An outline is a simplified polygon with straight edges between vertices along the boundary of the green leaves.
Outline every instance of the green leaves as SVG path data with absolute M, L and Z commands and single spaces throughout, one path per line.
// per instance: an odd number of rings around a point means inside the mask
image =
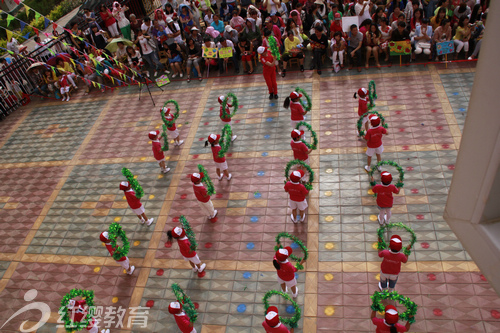
M 296 87 L 295 91 L 303 95 L 306 99 L 307 103 L 304 107 L 305 110 L 307 111 L 311 111 L 312 107 L 312 101 L 310 97 L 306 92 L 305 90 L 299 87 Z
M 182 226 L 183 229 L 185 230 L 187 238 L 188 238 L 191 245 L 190 247 L 191 251 L 196 251 L 197 247 L 197 243 L 196 241 L 195 234 L 192 229 L 189 223 L 183 214 L 180 217 L 180 222 Z
M 304 253 L 304 258 L 297 257 L 297 256 L 292 253 L 289 257 L 298 263 L 294 266 L 299 270 L 301 270 L 305 268 L 299 263 L 303 260 L 301 259 L 307 260 L 308 256 L 308 250 L 299 238 L 286 232 L 280 232 L 276 237 L 276 241 L 277 245 L 275 247 L 275 251 L 277 251 L 281 248 L 283 248 L 282 244 L 281 243 L 281 238 L 288 238 L 295 242 L 302 250 Z
M 382 126 L 383 127 L 386 129 L 388 129 L 388 125 L 385 123 L 385 119 L 381 114 L 376 111 L 368 111 L 359 118 L 357 122 L 357 127 L 359 135 L 359 136 L 364 137 L 365 133 L 366 134 L 364 130 L 362 130 L 362 125 L 363 119 L 365 116 L 369 116 L 371 114 L 375 114 L 380 118 Z
M 211 179 L 208 174 L 208 172 L 204 167 L 203 165 L 199 164 L 196 166 L 198 167 L 198 171 L 204 175 L 202 179 L 200 180 L 204 183 L 207 188 L 208 195 L 212 195 L 216 193 L 213 183 L 211 180 Z
M 313 144 L 311 144 L 305 141 L 306 140 L 300 140 L 310 149 L 316 150 L 317 149 L 318 141 L 317 135 L 315 131 L 313 131 L 312 126 L 309 124 L 303 121 L 301 121 L 296 125 L 296 129 L 299 129 L 301 125 L 302 126 L 306 127 L 311 133 L 312 138 L 313 140 Z
M 115 250 L 112 256 L 114 260 L 119 260 L 123 257 L 128 255 L 130 247 L 130 243 L 127 238 L 125 232 L 120 224 L 115 222 L 110 225 L 108 231 L 111 246 Z M 120 237 L 122 241 L 123 245 L 122 247 L 117 246 L 117 238 Z
M 278 47 L 277 42 L 274 36 L 270 36 L 268 37 L 269 49 L 271 50 L 271 54 L 275 57 L 276 60 L 280 60 L 280 52 Z
M 386 299 L 394 301 L 406 307 L 406 311 L 402 313 L 399 313 L 399 318 L 412 324 L 415 322 L 415 316 L 417 312 L 417 305 L 413 302 L 409 298 L 399 294 L 395 291 L 390 292 L 386 291 L 375 291 L 371 297 L 372 301 L 371 310 L 381 312 L 385 310 L 385 306 L 382 304 L 382 300 L 386 300 Z
M 173 99 L 170 99 L 165 102 L 163 107 L 160 111 L 161 115 L 163 121 L 167 127 L 172 127 L 172 126 L 175 122 L 175 121 L 179 116 L 180 112 L 180 108 L 178 103 L 177 101 Z M 166 108 L 168 104 L 173 104 L 175 109 L 175 113 L 173 115 L 173 120 L 171 121 L 167 121 L 165 117 L 165 115 L 163 111 L 163 108 Z
M 377 94 L 376 93 L 376 86 L 374 80 L 371 80 L 369 83 L 369 98 L 370 104 L 369 102 L 368 109 L 370 110 L 374 108 L 375 107 L 374 100 L 378 98 Z
M 61 301 L 61 305 L 59 309 L 59 314 L 61 314 L 61 318 L 64 323 L 65 328 L 67 332 L 79 331 L 85 329 L 89 325 L 92 320 L 93 316 L 94 302 L 94 291 L 90 290 L 75 289 L 71 289 L 69 293 L 64 296 Z M 86 303 L 88 307 L 86 316 L 82 320 L 81 322 L 76 322 L 72 320 L 72 315 L 67 307 L 70 300 L 76 297 L 84 298 Z
M 167 132 L 167 127 L 164 123 L 162 126 L 163 145 L 161 148 L 162 151 L 167 151 L 169 150 L 169 146 Z M 163 115 L 163 112 L 162 113 Z
M 417 239 L 415 232 L 412 229 L 401 222 L 397 222 L 399 223 L 392 223 L 386 224 L 377 229 L 377 234 L 379 239 L 380 239 L 377 245 L 378 250 L 383 250 L 388 248 L 388 244 L 385 241 L 384 236 L 385 230 L 395 228 L 403 229 L 404 230 L 411 234 L 410 247 L 413 247 Z M 403 253 L 408 256 L 411 254 L 411 250 L 410 250 L 405 247 L 403 249 Z
M 236 113 L 238 109 L 239 106 L 237 97 L 236 96 L 236 95 L 230 92 L 227 95 L 223 100 L 222 107 L 223 118 L 228 118 L 228 116 L 233 117 Z M 227 108 L 227 103 L 230 96 L 232 99 L 231 104 L 233 108 L 233 112 L 229 115 L 226 110 Z
M 144 195 L 144 191 L 141 186 L 135 178 L 134 176 L 129 169 L 125 168 L 122 168 L 122 173 L 125 177 L 135 192 L 138 199 L 141 199 Z
M 309 178 L 308 182 L 303 185 L 310 191 L 313 189 L 312 184 L 314 180 L 314 173 L 310 167 L 309 165 L 308 165 L 304 162 L 300 160 L 293 160 L 288 162 L 285 168 L 285 183 L 289 180 L 290 170 L 293 165 L 298 165 L 307 170 L 309 174 Z
M 218 157 L 222 158 L 227 152 L 231 144 L 232 132 L 231 126 L 229 124 L 225 124 L 222 130 L 220 143 L 221 149 L 218 153 Z
M 280 316 L 279 318 L 282 323 L 288 325 L 292 328 L 296 328 L 301 317 L 301 312 L 300 308 L 296 302 L 287 294 L 281 291 L 271 290 L 267 292 L 263 298 L 263 301 L 265 312 L 270 305 L 268 300 L 271 296 L 276 295 L 280 296 L 291 302 L 295 310 L 295 315 L 290 318 L 285 318 Z
M 171 288 L 178 302 L 182 305 L 184 312 L 188 315 L 190 322 L 194 323 L 196 321 L 198 314 L 194 305 L 191 300 L 185 293 L 181 287 L 176 283 L 173 283 Z

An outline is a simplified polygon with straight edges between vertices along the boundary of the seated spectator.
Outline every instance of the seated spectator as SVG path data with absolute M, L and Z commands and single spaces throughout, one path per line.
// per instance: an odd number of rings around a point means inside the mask
M 461 51 L 463 47 L 466 59 L 468 58 L 469 44 L 469 40 L 471 36 L 471 30 L 469 26 L 469 18 L 466 16 L 462 16 L 459 21 L 458 26 L 456 30 L 455 36 L 453 38 L 456 49 L 455 51 L 454 60 L 458 59 L 458 55 Z
M 220 20 L 220 16 L 215 14 L 213 17 L 214 20 L 211 25 L 213 28 L 221 34 L 225 33 L 224 32 L 224 22 Z
M 204 20 L 205 24 L 206 27 L 211 26 L 214 21 L 214 16 L 213 12 L 209 9 L 208 8 L 205 12 Z
M 242 36 L 246 38 L 247 40 L 253 44 L 253 48 L 255 49 L 261 45 L 262 41 L 262 37 L 260 29 L 256 26 L 255 20 L 252 18 L 247 18 L 245 28 L 242 34 Z
M 327 35 L 323 34 L 323 30 L 322 26 L 315 27 L 315 34 L 310 36 L 310 40 L 313 52 L 314 62 L 314 67 L 316 68 L 318 75 L 321 75 L 322 56 L 325 55 L 328 47 L 328 40 Z
M 58 71 L 59 71 L 61 75 L 67 76 L 67 79 L 72 86 L 76 89 L 78 89 L 77 85 L 75 83 L 74 79 L 76 79 L 76 76 L 74 68 L 67 62 L 66 62 L 61 58 L 58 57 L 56 61 L 56 67 Z
M 391 30 L 393 30 L 393 31 L 397 29 L 399 22 L 406 22 L 405 15 L 401 13 L 398 17 L 397 21 L 392 22 L 391 26 Z
M 117 45 L 118 46 L 116 51 L 114 57 L 117 61 L 123 64 L 126 64 L 128 61 L 128 59 L 125 44 L 122 42 L 118 42 Z
M 42 76 L 36 75 L 33 79 L 37 81 L 37 84 L 33 92 L 39 95 L 44 97 L 48 97 L 49 93 L 48 85 L 46 84 L 43 75 L 44 75 L 43 72 L 45 71 L 41 71 Z
M 90 36 L 91 42 L 96 48 L 100 49 L 104 49 L 108 43 L 106 37 L 106 33 L 102 30 L 98 30 L 98 28 L 96 24 L 91 24 L 91 32 L 89 36 Z
M 223 33 L 224 38 L 225 38 L 232 41 L 234 45 L 238 44 L 238 31 L 234 29 L 229 25 L 228 24 L 225 28 L 224 35 Z M 245 27 L 245 23 L 242 28 L 242 31 Z
M 192 27 L 191 30 L 191 38 L 195 41 L 196 45 L 197 43 L 200 47 L 203 43 L 203 38 L 199 32 L 199 29 L 196 27 Z
M 398 20 L 400 14 L 402 14 L 402 12 L 400 8 L 399 7 L 395 7 L 393 12 L 389 14 L 389 18 L 388 20 L 390 24 L 391 26 L 393 22 Z
M 422 24 L 422 21 L 424 17 L 423 14 L 423 10 L 420 8 L 419 8 L 413 12 L 413 16 L 411 17 L 410 24 L 411 32 L 414 33 L 415 33 L 416 29 L 416 27 Z
M 187 38 L 186 40 L 188 56 L 186 65 L 187 77 L 187 82 L 189 83 L 191 79 L 191 69 L 193 65 L 196 69 L 197 73 L 198 73 L 199 81 L 203 81 L 203 73 L 200 68 L 200 63 L 202 59 L 202 50 L 200 45 L 196 44 L 192 38 Z
M 179 25 L 175 22 L 174 22 L 172 18 L 167 18 L 167 25 L 165 29 L 167 36 L 168 37 L 167 42 L 169 45 L 174 43 L 183 44 L 184 44 L 184 42 L 181 35 L 181 31 Z
M 166 21 L 167 17 L 163 10 L 160 8 L 159 8 L 154 11 L 154 20 L 156 20 L 159 24 L 164 26 L 166 25 Z M 170 7 L 171 9 L 171 6 Z
M 239 17 L 239 13 L 238 9 L 234 9 L 232 12 L 232 17 L 230 21 L 230 26 L 234 29 L 239 33 L 241 33 L 244 27 L 245 21 L 240 15 Z
M 471 15 L 471 8 L 469 8 L 465 2 L 463 2 L 459 4 L 461 5 L 455 7 L 454 12 L 454 18 L 455 16 L 458 20 L 463 17 L 470 17 Z
M 304 56 L 302 48 L 303 46 L 299 38 L 294 35 L 293 31 L 287 31 L 287 37 L 284 42 L 285 47 L 282 59 L 283 59 L 283 66 L 282 77 L 286 77 L 286 70 L 287 64 L 290 59 L 295 58 L 299 59 L 300 69 L 302 73 L 304 70 Z
M 253 44 L 247 40 L 247 38 L 243 36 L 240 39 L 238 47 L 240 48 L 241 59 L 243 67 L 244 73 L 252 74 L 253 72 L 253 64 L 252 60 L 255 55 Z M 247 71 L 247 64 L 249 68 Z
M 85 56 L 81 56 L 79 61 L 83 66 L 83 75 L 86 80 L 85 81 L 87 88 L 84 94 L 84 95 L 88 95 L 90 92 L 93 86 L 92 82 L 88 82 L 91 81 L 97 81 L 97 82 L 102 84 L 103 82 L 102 77 L 98 76 L 94 69 L 92 67 L 92 63 L 90 60 L 86 60 Z
M 219 18 L 226 22 L 229 22 L 232 17 L 232 12 L 234 8 L 233 6 L 229 4 L 225 1 L 222 1 L 221 5 Z M 223 32 L 219 31 L 220 32 L 222 33 Z
M 446 16 L 447 19 L 451 20 L 453 16 L 453 11 L 450 7 L 450 0 L 439 0 L 438 6 L 435 10 L 433 15 L 437 15 L 438 11 L 442 9 L 445 10 Z
M 271 35 L 275 37 L 279 48 L 282 44 L 282 40 L 281 31 L 279 27 L 273 24 L 271 17 L 267 17 L 265 21 L 265 28 L 267 28 L 271 33 Z M 263 41 L 263 46 L 268 47 L 268 45 L 266 45 Z
M 331 21 L 330 30 L 330 37 L 333 38 L 335 33 L 338 32 L 340 32 L 343 37 L 344 35 L 342 25 L 341 17 L 340 13 L 336 13 L 332 22 Z
M 357 66 L 358 72 L 361 72 L 362 56 L 363 35 L 358 30 L 357 26 L 354 24 L 350 26 L 350 30 L 348 36 L 348 45 L 347 50 L 348 54 L 348 58 L 350 62 L 350 69 L 352 69 L 354 62 L 354 57 L 358 58 L 357 59 Z
M 410 40 L 409 32 L 406 28 L 406 24 L 404 21 L 400 21 L 396 30 L 393 30 L 391 34 L 391 41 L 396 41 L 394 42 L 401 41 Z M 403 54 L 402 59 L 405 62 L 406 66 L 409 66 L 410 62 L 409 56 Z
M 379 61 L 379 47 L 381 34 L 376 24 L 372 23 L 370 26 L 369 31 L 366 32 L 366 59 L 365 68 L 368 69 L 369 67 L 369 61 L 370 55 L 373 55 L 376 63 L 377 68 L 381 68 Z
M 332 57 L 333 67 L 333 71 L 335 71 L 335 66 L 337 62 L 340 64 L 340 68 L 344 68 L 343 64 L 344 58 L 344 54 L 347 47 L 346 43 L 343 37 L 341 32 L 337 31 L 338 32 L 335 32 L 331 41 Z
M 474 27 L 474 31 L 472 35 L 472 38 L 475 42 L 475 46 L 474 51 L 470 57 L 467 59 L 470 60 L 476 59 L 480 50 L 481 45 L 485 30 L 485 26 L 487 17 L 487 13 L 483 13 L 485 14 L 482 14 L 481 21 L 476 22 L 476 26 Z
M 71 31 L 70 38 L 74 47 L 78 50 L 82 52 L 85 52 L 86 48 L 85 41 L 86 39 L 84 34 L 79 28 L 78 24 L 75 20 L 74 22 L 70 23 Z
M 425 18 L 422 21 L 422 25 L 416 27 L 415 35 L 413 39 L 414 41 L 414 52 L 413 56 L 414 60 L 416 55 L 423 53 L 429 56 L 429 60 L 432 60 L 431 49 L 431 41 L 433 34 L 432 28 L 429 24 L 429 20 Z
M 232 59 L 234 67 L 234 73 L 237 74 L 239 73 L 239 63 L 238 58 L 235 47 L 231 40 L 227 40 L 223 37 L 220 37 L 218 45 L 217 43 L 217 47 L 220 51 L 220 49 L 230 47 L 232 50 Z M 225 66 L 227 70 L 227 65 L 229 58 L 220 58 L 220 56 L 218 62 L 219 68 L 219 72 L 220 74 L 224 74 L 224 68 Z
M 380 47 L 381 51 L 385 53 L 385 61 L 388 62 L 389 60 L 389 50 L 388 45 L 391 37 L 391 33 L 392 29 L 391 28 L 388 24 L 388 22 L 387 18 L 383 18 L 381 19 L 380 20 L 380 25 L 379 29 L 381 34 L 380 39 Z
M 58 84 L 57 83 L 59 79 L 59 78 L 54 71 L 48 69 L 44 71 L 42 79 L 43 79 L 43 84 L 47 85 L 47 88 L 49 92 L 53 92 L 58 88 Z
M 378 25 L 380 25 L 380 21 L 382 18 L 386 18 L 385 12 L 383 7 L 378 7 L 375 12 L 372 16 L 371 18 L 374 23 Z
M 204 38 L 204 45 L 201 47 L 212 48 L 216 48 L 216 46 L 215 42 L 212 41 L 210 36 L 209 35 L 205 35 Z M 210 65 L 215 66 L 217 66 L 218 63 L 216 59 L 212 58 L 205 58 L 205 64 L 208 69 Z
M 434 31 L 440 26 L 442 21 L 445 19 L 446 19 L 446 11 L 444 8 L 440 8 L 435 16 L 430 19 L 430 22 Z

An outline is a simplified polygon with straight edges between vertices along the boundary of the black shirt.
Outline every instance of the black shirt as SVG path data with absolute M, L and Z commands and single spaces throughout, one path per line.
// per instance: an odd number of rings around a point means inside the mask
M 401 34 L 399 31 L 399 29 L 397 29 L 392 32 L 391 40 L 394 41 L 399 41 L 410 40 L 409 32 L 408 32 L 405 28 Z
M 326 50 L 328 46 L 328 39 L 325 34 L 321 34 L 321 38 L 318 39 L 318 38 L 316 34 L 312 34 L 310 37 L 310 39 L 313 43 L 314 42 L 312 46 L 313 46 L 314 49 Z M 315 45 L 315 43 L 318 44 L 319 44 L 324 47 L 322 48 L 320 48 Z

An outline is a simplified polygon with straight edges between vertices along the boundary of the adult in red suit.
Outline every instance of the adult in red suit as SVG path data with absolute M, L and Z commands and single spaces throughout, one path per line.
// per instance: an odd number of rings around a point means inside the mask
M 256 50 L 260 55 L 260 60 L 263 66 L 263 73 L 266 83 L 268 87 L 269 95 L 269 99 L 278 99 L 278 94 L 276 78 L 276 67 L 275 62 L 276 60 L 269 49 L 261 46 Z

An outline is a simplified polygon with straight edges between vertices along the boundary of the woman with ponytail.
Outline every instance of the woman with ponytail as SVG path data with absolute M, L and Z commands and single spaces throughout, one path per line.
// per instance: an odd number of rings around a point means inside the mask
M 407 322 L 405 326 L 398 323 L 399 317 L 398 311 L 395 306 L 391 305 L 387 305 L 385 308 L 385 317 L 384 319 L 376 317 L 376 311 L 372 311 L 371 316 L 372 323 L 377 327 L 376 333 L 397 333 L 408 332 L 412 323 Z

